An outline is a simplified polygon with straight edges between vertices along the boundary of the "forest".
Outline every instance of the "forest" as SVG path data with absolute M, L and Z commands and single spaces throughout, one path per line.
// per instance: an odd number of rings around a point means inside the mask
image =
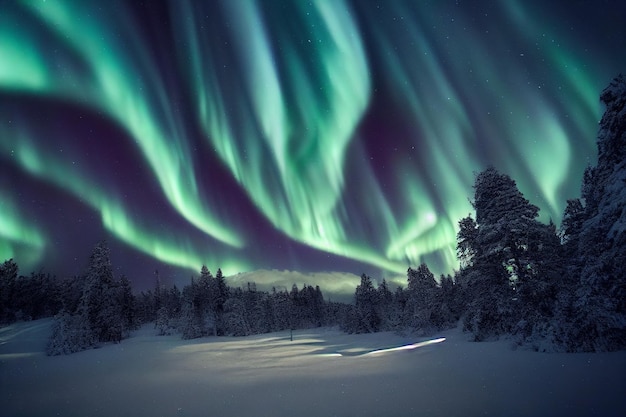
M 458 221 L 457 251 L 460 267 L 453 275 L 435 277 L 426 264 L 408 269 L 406 287 L 390 288 L 384 279 L 376 285 L 372 278 L 363 273 L 351 304 L 326 301 L 320 287 L 294 285 L 290 290 L 259 291 L 253 282 L 242 288 L 229 286 L 220 269 L 213 275 L 206 266 L 182 288 L 163 286 L 156 274 L 154 290 L 135 294 L 127 276 L 115 277 L 106 241 L 94 246 L 84 275 L 61 279 L 42 272 L 20 275 L 17 263 L 10 258 L 0 265 L 0 324 L 55 316 L 54 325 L 47 349 L 49 355 L 68 354 L 110 343 L 120 343 L 141 325 L 152 322 L 158 335 L 178 334 L 185 339 L 222 335 L 239 336 L 285 330 L 337 325 L 349 334 L 388 331 L 424 335 L 460 325 L 476 342 L 509 337 L 519 346 L 538 351 L 582 352 L 611 351 L 626 349 L 626 151 L 626 77 L 618 76 L 601 94 L 601 101 L 606 105 L 597 140 L 598 152 L 597 164 L 586 168 L 582 181 L 580 198 L 567 200 L 560 227 L 538 221 L 539 209 L 522 194 L 513 179 L 491 166 L 475 175 L 474 194 L 471 198 L 474 213 Z

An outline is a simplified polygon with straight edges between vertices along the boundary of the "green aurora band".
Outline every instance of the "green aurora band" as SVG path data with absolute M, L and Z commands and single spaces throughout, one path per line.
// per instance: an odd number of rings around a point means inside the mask
M 247 228 L 214 191 L 201 188 L 197 177 L 202 161 L 193 138 L 199 136 L 264 219 L 276 230 L 298 244 L 366 264 L 386 274 L 403 274 L 407 266 L 426 261 L 437 274 L 457 268 L 455 252 L 457 221 L 471 212 L 473 173 L 491 164 L 515 178 L 524 194 L 542 209 L 542 219 L 559 220 L 567 198 L 577 197 L 581 174 L 595 153 L 596 124 L 600 115 L 599 92 L 618 68 L 609 55 L 578 48 L 581 41 L 558 24 L 559 12 L 544 11 L 528 2 L 512 0 L 488 6 L 489 12 L 466 13 L 452 2 L 385 1 L 382 9 L 373 2 L 332 0 L 275 2 L 244 0 L 218 2 L 174 1 L 159 6 L 167 12 L 167 24 L 154 30 L 156 19 L 141 21 L 128 2 L 42 0 L 0 3 L 0 160 L 16 169 L 61 189 L 92 208 L 114 238 L 162 262 L 196 271 L 203 264 L 220 265 L 226 274 L 258 268 L 248 251 L 263 244 L 263 238 Z M 132 204 L 107 176 L 89 167 L 89 158 L 77 151 L 56 152 L 50 142 L 70 140 L 68 133 L 35 127 L 29 115 L 4 99 L 12 95 L 47 98 L 91 109 L 121 129 L 138 152 L 163 197 L 178 216 L 200 233 L 163 228 L 157 214 L 147 214 Z M 21 258 L 25 270 L 36 267 L 44 257 L 49 236 L 44 226 L 22 215 L 9 178 L 0 182 L 0 259 Z

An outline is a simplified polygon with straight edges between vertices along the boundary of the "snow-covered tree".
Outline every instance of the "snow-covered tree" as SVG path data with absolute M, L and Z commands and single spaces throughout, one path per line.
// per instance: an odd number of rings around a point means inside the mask
M 321 326 L 324 320 L 324 303 L 323 296 L 319 287 L 314 288 L 311 286 L 305 284 L 299 292 L 299 302 L 298 304 L 300 320 L 298 327 L 303 328 L 317 327 Z
M 155 324 L 155 327 L 157 331 L 157 335 L 162 336 L 169 335 L 173 334 L 175 330 L 175 326 L 173 325 L 171 317 L 167 307 L 164 304 L 157 312 L 157 316 Z
M 4 261 L 0 266 L 0 323 L 7 323 L 15 320 L 15 312 L 13 306 L 13 300 L 15 291 L 16 281 L 18 277 L 18 265 L 11 259 Z
M 247 314 L 242 290 L 239 288 L 234 291 L 232 296 L 224 303 L 224 314 L 225 334 L 233 336 L 244 336 L 252 333 L 251 327 L 246 318 Z
M 97 325 L 100 330 L 98 340 L 101 342 L 107 342 L 111 341 L 119 343 L 123 337 L 124 331 L 124 323 L 125 319 L 122 312 L 121 297 L 121 289 L 117 282 L 111 282 L 103 287 L 101 294 L 101 301 L 100 306 L 95 316 L 97 321 Z
M 183 339 L 191 339 L 201 337 L 203 334 L 202 317 L 196 303 L 197 303 L 197 298 L 198 286 L 192 277 L 191 283 L 183 288 L 181 306 L 181 316 L 179 326 Z
M 429 269 L 426 264 L 422 263 L 417 269 L 408 268 L 407 273 L 408 284 L 407 291 L 408 296 L 405 309 L 405 324 L 414 331 L 423 332 L 429 332 L 433 326 L 432 319 L 432 315 L 436 308 L 435 303 L 435 293 L 437 289 L 437 283 L 434 278 L 434 274 Z
M 473 266 L 472 265 L 477 252 L 476 245 L 476 241 L 478 232 L 476 222 L 470 215 L 462 219 L 458 222 L 459 227 L 459 231 L 457 234 L 457 256 L 460 262 L 460 265 L 462 269 Z
M 582 187 L 582 196 L 585 203 L 582 225 L 578 234 L 577 260 L 570 273 L 579 276 L 579 281 L 572 299 L 574 316 L 569 325 L 568 339 L 571 350 L 614 350 L 626 348 L 626 263 L 626 177 L 626 76 L 620 75 L 603 91 L 600 98 L 607 108 L 601 120 L 598 138 L 598 166 L 586 168 Z
M 459 305 L 458 287 L 451 276 L 441 274 L 437 290 L 435 291 L 434 308 L 431 315 L 431 321 L 435 329 L 444 329 L 456 326 L 460 317 L 463 307 Z
M 126 333 L 128 322 L 123 303 L 128 291 L 130 283 L 123 280 L 118 282 L 113 279 L 113 271 L 110 259 L 110 250 L 104 241 L 97 244 L 91 254 L 85 276 L 65 282 L 66 293 L 63 302 L 64 310 L 55 317 L 54 330 L 50 340 L 48 350 L 48 354 L 59 354 L 70 353 L 94 347 L 103 342 L 119 342 Z M 80 298 L 75 300 L 76 294 L 80 292 Z M 132 304 L 125 306 L 132 308 Z
M 380 318 L 377 312 L 378 295 L 376 290 L 373 285 L 371 278 L 365 274 L 362 274 L 360 283 L 357 287 L 355 293 L 355 301 L 356 327 L 354 330 L 355 333 L 363 333 L 376 332 L 380 330 Z
M 61 308 L 61 288 L 58 280 L 49 274 L 41 272 L 37 272 L 26 276 L 20 275 L 15 282 L 14 293 L 11 299 L 11 306 L 15 320 L 35 320 L 40 318 L 53 316 L 59 312 Z
M 228 288 L 220 269 L 215 278 L 204 264 L 196 281 L 192 278 L 191 284 L 183 288 L 182 299 L 180 306 L 180 326 L 184 338 L 192 338 L 210 335 L 217 335 L 223 333 L 223 314 L 224 304 L 228 296 Z M 171 318 L 176 315 L 175 311 L 170 307 L 169 312 Z M 174 297 L 171 293 L 168 297 Z
M 137 328 L 137 323 L 135 301 L 135 297 L 132 292 L 132 287 L 130 282 L 126 276 L 121 276 L 119 283 L 119 289 L 118 293 L 123 332 L 124 337 L 128 336 L 129 332 Z
M 555 247 L 558 243 L 554 226 L 542 224 L 536 220 L 539 209 L 527 200 L 518 189 L 514 180 L 491 167 L 477 175 L 475 184 L 474 207 L 476 211 L 476 227 L 474 232 L 470 219 L 461 230 L 464 234 L 459 238 L 461 253 L 468 252 L 462 248 L 468 246 L 472 255 L 472 261 L 460 275 L 465 297 L 470 301 L 464 322 L 465 328 L 473 332 L 478 340 L 513 331 L 521 320 L 528 321 L 523 326 L 526 330 L 534 328 L 535 323 L 529 321 L 540 308 L 538 301 L 543 297 L 553 297 L 553 288 L 558 275 L 557 266 L 561 259 L 556 256 Z
M 211 296 L 211 301 L 210 305 L 213 316 L 214 330 L 213 334 L 217 336 L 223 334 L 223 325 L 224 305 L 229 296 L 229 288 L 221 269 L 219 267 L 213 281 Z
M 395 306 L 393 294 L 389 288 L 386 279 L 383 278 L 377 289 L 377 303 L 376 307 L 377 309 L 376 313 L 381 320 L 380 328 L 384 330 L 397 330 L 401 323 L 401 314 Z
M 574 256 L 578 248 L 579 236 L 583 226 L 585 209 L 580 199 L 576 198 L 567 200 L 566 207 L 563 216 L 559 233 L 562 243 L 569 250 L 566 250 L 567 254 Z
M 296 283 L 293 283 L 291 290 L 289 293 L 290 301 L 291 301 L 289 318 L 290 324 L 290 328 L 293 329 L 299 328 L 304 319 L 303 315 L 303 311 L 302 307 L 304 302 L 300 293 L 300 291 Z
M 90 257 L 86 274 L 81 298 L 79 304 L 77 314 L 83 316 L 87 321 L 93 334 L 95 342 L 119 341 L 119 329 L 121 322 L 121 311 L 113 279 L 113 271 L 110 256 L 110 251 L 106 243 L 102 241 L 95 246 Z
M 94 334 L 86 317 L 79 315 L 72 315 L 63 309 L 55 318 L 52 329 L 52 333 L 48 341 L 46 348 L 46 354 L 50 356 L 63 355 L 74 353 L 87 349 L 95 345 L 97 342 L 94 337 Z

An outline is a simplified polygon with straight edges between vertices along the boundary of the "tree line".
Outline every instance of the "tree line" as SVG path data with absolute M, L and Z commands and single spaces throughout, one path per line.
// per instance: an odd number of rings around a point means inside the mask
M 205 266 L 181 291 L 175 286 L 164 288 L 157 277 L 154 290 L 134 295 L 128 278 L 114 279 L 108 249 L 104 241 L 95 246 L 84 276 L 62 280 L 40 273 L 17 277 L 18 265 L 11 259 L 0 265 L 0 324 L 56 315 L 48 350 L 51 355 L 70 353 L 108 342 L 118 342 L 143 323 L 153 323 L 159 335 L 178 333 L 185 339 L 226 335 L 238 336 L 291 329 L 338 325 L 346 332 L 358 333 L 392 331 L 426 334 L 460 325 L 477 341 L 509 336 L 520 345 L 543 351 L 612 351 L 626 348 L 626 178 L 626 77 L 618 76 L 600 96 L 607 109 L 600 123 L 597 165 L 586 168 L 581 186 L 581 198 L 567 200 L 560 227 L 538 221 L 539 208 L 524 197 L 513 179 L 490 166 L 476 175 L 472 203 L 474 211 L 458 222 L 457 251 L 460 269 L 453 274 L 436 278 L 425 264 L 407 270 L 407 286 L 391 289 L 384 278 L 376 287 L 372 278 L 364 274 L 355 290 L 353 305 L 325 301 L 320 288 L 307 286 L 260 292 L 252 282 L 244 288 L 229 288 L 220 269 L 214 277 Z
M 29 277 L 18 276 L 18 265 L 11 259 L 0 265 L 0 325 L 20 320 L 30 320 L 54 316 L 51 336 L 46 350 L 49 355 L 69 354 L 111 342 L 118 343 L 144 324 L 153 323 L 157 335 L 179 334 L 184 340 L 208 336 L 240 336 L 277 331 L 335 325 L 341 308 L 338 303 L 325 302 L 320 286 L 303 285 L 300 289 L 295 283 L 290 290 L 258 291 L 255 283 L 249 283 L 244 288 L 228 286 L 220 268 L 213 276 L 206 266 L 202 266 L 200 273 L 181 289 L 174 285 L 168 288 L 162 285 L 157 272 L 154 289 L 134 295 L 130 281 L 125 276 L 115 279 L 109 249 L 105 240 L 94 246 L 85 274 L 62 280 L 43 273 L 33 274 Z

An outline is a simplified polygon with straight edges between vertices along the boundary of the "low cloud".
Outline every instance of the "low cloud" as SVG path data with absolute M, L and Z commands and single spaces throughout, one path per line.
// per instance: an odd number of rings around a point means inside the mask
M 255 271 L 236 274 L 227 278 L 229 285 L 234 286 L 246 287 L 248 282 L 254 282 L 259 290 L 269 291 L 274 287 L 278 290 L 285 290 L 290 291 L 294 283 L 300 289 L 306 284 L 312 286 L 319 286 L 323 293 L 326 300 L 349 302 L 351 301 L 356 287 L 360 282 L 360 276 L 351 273 L 339 272 L 325 272 L 305 273 L 296 271 L 280 270 L 259 270 Z
M 301 290 L 304 284 L 315 287 L 319 286 L 326 300 L 345 302 L 352 302 L 356 288 L 360 283 L 360 275 L 344 272 L 320 272 L 306 273 L 297 271 L 281 270 L 256 270 L 258 271 L 245 272 L 226 277 L 230 286 L 246 288 L 248 282 L 256 284 L 257 289 L 264 291 L 271 291 L 274 286 L 278 291 L 285 290 L 290 291 L 295 283 Z M 385 277 L 390 289 L 393 292 L 398 286 L 407 287 L 407 276 L 395 276 Z M 371 277 L 376 287 L 383 278 Z

